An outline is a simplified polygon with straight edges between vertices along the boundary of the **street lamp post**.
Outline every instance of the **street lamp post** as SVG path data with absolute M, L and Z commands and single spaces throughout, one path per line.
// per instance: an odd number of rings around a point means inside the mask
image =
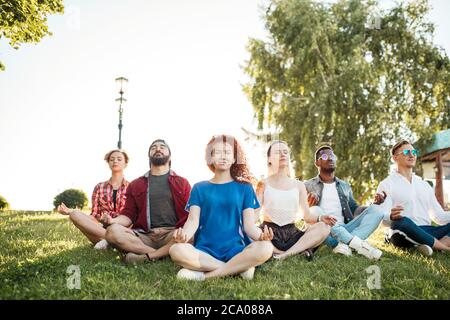
M 120 97 L 114 101 L 119 102 L 119 126 L 118 124 L 119 131 L 119 135 L 118 146 L 117 144 L 118 149 L 122 149 L 121 131 L 123 126 L 122 122 L 122 118 L 123 110 L 122 104 L 127 101 L 123 96 L 124 93 L 128 82 L 128 79 L 127 79 L 123 77 L 120 77 L 115 79 L 117 85 L 119 90 Z

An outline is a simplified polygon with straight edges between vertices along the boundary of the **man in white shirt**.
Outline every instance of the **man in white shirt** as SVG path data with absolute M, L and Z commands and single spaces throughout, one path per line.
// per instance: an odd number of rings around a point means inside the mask
M 336 157 L 331 147 L 326 145 L 317 149 L 315 153 L 315 164 L 319 171 L 318 176 L 305 182 L 305 185 L 308 192 L 308 203 L 310 207 L 310 212 L 317 216 L 318 221 L 322 221 L 331 226 L 331 235 L 324 241 L 328 246 L 333 248 L 333 252 L 348 256 L 352 255 L 352 249 L 370 259 L 378 260 L 383 253 L 378 249 L 373 247 L 365 240 L 376 230 L 383 218 L 383 212 L 379 209 L 378 205 L 372 205 L 367 208 L 358 205 L 354 199 L 351 187 L 347 182 L 337 178 L 334 174 L 336 167 Z
M 387 178 L 382 181 L 378 188 L 378 192 L 385 192 L 387 198 L 379 207 L 384 211 L 385 215 L 384 220 L 390 224 L 390 228 L 386 236 L 387 241 L 398 247 L 416 247 L 422 255 L 431 256 L 434 250 L 450 251 L 450 213 L 444 211 L 438 202 L 431 186 L 413 173 L 417 158 L 417 152 L 408 141 L 402 140 L 394 145 L 391 150 L 392 160 L 396 163 L 396 167 Z M 440 226 L 434 226 L 430 225 L 432 220 Z

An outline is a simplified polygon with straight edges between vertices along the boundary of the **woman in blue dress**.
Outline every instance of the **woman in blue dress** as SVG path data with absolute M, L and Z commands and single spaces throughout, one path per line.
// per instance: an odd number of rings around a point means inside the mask
M 270 241 L 273 237 L 272 229 L 266 228 L 262 230 L 255 225 L 255 209 L 260 207 L 251 183 L 252 179 L 249 172 L 245 156 L 242 149 L 234 137 L 230 136 L 220 135 L 212 138 L 207 146 L 205 155 L 208 166 L 215 176 L 210 180 L 201 182 L 194 185 L 186 208 L 189 212 L 189 217 L 183 228 L 177 229 L 174 235 L 175 244 L 171 247 L 169 254 L 174 262 L 183 267 L 177 274 L 178 279 L 201 280 L 239 274 L 245 279 L 253 279 L 254 267 L 266 262 L 272 256 L 273 248 Z

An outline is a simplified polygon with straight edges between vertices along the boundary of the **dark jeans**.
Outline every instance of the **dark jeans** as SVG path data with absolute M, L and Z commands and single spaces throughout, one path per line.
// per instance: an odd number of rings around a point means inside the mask
M 419 226 L 413 222 L 410 218 L 404 217 L 399 220 L 392 221 L 391 225 L 391 229 L 395 230 L 399 230 L 406 234 L 406 236 L 415 242 L 421 244 L 425 244 L 431 247 L 434 245 L 435 239 L 440 239 L 446 236 L 450 236 L 450 223 L 442 226 Z M 401 247 L 407 247 L 412 246 L 415 244 L 407 240 L 410 244 L 409 245 L 403 241 L 398 241 L 395 237 L 391 237 L 390 242 L 395 245 Z

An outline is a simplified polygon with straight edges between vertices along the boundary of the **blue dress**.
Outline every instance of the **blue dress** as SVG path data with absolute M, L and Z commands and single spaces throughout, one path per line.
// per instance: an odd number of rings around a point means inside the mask
M 186 206 L 186 210 L 189 210 L 190 206 L 198 206 L 201 210 L 200 214 L 199 225 L 194 238 L 194 244 L 195 248 L 209 254 L 220 261 L 226 262 L 243 250 L 252 241 L 244 234 L 243 227 L 243 210 L 250 208 L 256 209 L 260 206 L 255 193 L 251 185 L 246 183 L 240 183 L 233 181 L 222 184 L 217 184 L 206 181 L 195 183 L 191 191 L 190 197 Z

